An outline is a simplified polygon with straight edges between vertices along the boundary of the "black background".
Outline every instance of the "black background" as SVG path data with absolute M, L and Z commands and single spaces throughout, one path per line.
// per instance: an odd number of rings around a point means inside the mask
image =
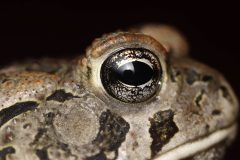
M 37 58 L 46 56 L 53 57 L 73 56 L 84 53 L 86 47 L 91 44 L 93 39 L 100 36 L 104 33 L 110 32 L 133 25 L 151 22 L 167 23 L 175 26 L 185 34 L 189 41 L 191 48 L 191 56 L 213 67 L 222 72 L 232 85 L 239 98 L 240 94 L 240 63 L 238 58 L 240 43 L 240 27 L 239 23 L 240 19 L 240 12 L 238 8 L 238 4 L 229 1 L 225 2 L 194 2 L 171 2 L 167 3 L 162 1 L 155 2 L 147 1 L 137 1 L 139 2 L 127 1 L 97 2 L 90 0 L 88 3 L 80 3 L 70 2 L 66 3 L 56 2 L 48 2 L 32 1 L 4 3 L 0 2 L 0 64 L 3 65 L 9 62 L 31 57 Z M 240 136 L 229 150 L 226 159 L 229 160 L 240 160 Z

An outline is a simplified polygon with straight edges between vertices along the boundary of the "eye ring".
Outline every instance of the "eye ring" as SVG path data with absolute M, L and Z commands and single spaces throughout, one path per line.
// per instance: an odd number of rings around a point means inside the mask
M 157 56 L 147 49 L 143 48 L 126 48 L 113 53 L 103 62 L 101 67 L 100 76 L 101 81 L 103 86 L 107 93 L 116 99 L 128 103 L 139 103 L 147 100 L 154 96 L 157 91 L 159 90 L 161 83 L 162 72 L 162 68 Z

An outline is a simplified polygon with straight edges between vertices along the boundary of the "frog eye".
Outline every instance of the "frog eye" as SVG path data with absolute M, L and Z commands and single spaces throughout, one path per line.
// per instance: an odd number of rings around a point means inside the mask
M 113 97 L 121 101 L 125 102 L 136 103 L 145 101 L 153 96 L 158 91 L 161 84 L 162 69 L 158 57 L 154 53 L 147 49 L 143 48 L 126 48 L 115 52 L 111 54 L 103 63 L 101 67 L 100 74 L 100 78 L 103 86 L 107 93 Z
M 87 49 L 86 56 L 80 59 L 76 68 L 76 79 L 78 79 L 96 95 L 105 101 L 112 101 L 113 99 L 127 103 L 132 104 L 143 102 L 151 102 L 150 100 L 154 98 L 157 94 L 164 90 L 167 83 L 168 75 L 166 62 L 167 60 L 167 51 L 158 41 L 151 37 L 140 33 L 124 32 L 118 32 L 105 35 L 95 40 L 89 48 Z

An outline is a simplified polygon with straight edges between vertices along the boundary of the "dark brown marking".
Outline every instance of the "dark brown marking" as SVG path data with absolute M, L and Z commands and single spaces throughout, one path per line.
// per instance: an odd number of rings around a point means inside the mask
M 201 79 L 203 79 L 201 80 L 205 82 L 209 82 L 213 81 L 213 77 L 209 75 L 203 75 Z
M 132 146 L 132 148 L 133 152 L 136 148 L 138 148 L 139 145 L 137 141 L 135 141 Z
M 69 100 L 75 98 L 80 98 L 77 96 L 75 96 L 71 93 L 66 93 L 65 90 L 61 89 L 60 90 L 56 90 L 53 94 L 46 98 L 48 99 L 45 100 L 49 101 L 52 100 L 54 101 L 63 102 L 67 100 Z
M 32 111 L 32 110 L 36 109 L 39 104 L 37 102 L 29 101 L 27 102 L 25 102 L 17 103 L 7 108 L 2 109 L 0 112 L 0 127 L 11 119 L 19 115 L 28 111 Z
M 75 157 L 73 158 L 77 160 L 78 158 L 78 156 L 73 154 L 72 153 L 71 148 L 70 150 L 69 145 L 61 142 L 57 142 L 57 144 L 60 149 L 65 152 L 64 156 L 67 157 Z
M 200 103 L 205 92 L 204 90 L 201 90 L 200 93 L 198 93 L 197 97 L 195 99 L 195 104 L 199 107 L 202 105 Z
M 174 121 L 173 120 L 174 114 L 171 110 L 167 110 L 165 111 L 160 111 L 154 114 L 153 116 L 154 117 L 149 119 L 151 126 L 149 130 L 152 139 L 151 150 L 151 156 L 152 158 L 161 150 L 163 146 L 169 142 L 170 140 L 179 130 Z
M 220 115 L 221 113 L 221 111 L 217 109 L 216 109 L 212 111 L 212 115 Z
M 26 129 L 32 126 L 32 124 L 31 123 L 27 123 L 23 125 L 23 128 Z
M 108 109 L 107 111 L 102 113 L 100 117 L 100 129 L 98 134 L 96 138 L 93 142 L 95 144 L 105 151 L 116 151 L 120 146 L 123 141 L 125 141 L 125 137 L 130 127 L 128 123 L 121 117 L 113 113 L 111 113 Z
M 4 83 L 8 81 L 9 80 L 7 76 L 5 75 L 7 74 L 0 74 L 0 83 Z
M 58 146 L 64 151 L 68 152 L 69 151 L 68 144 L 62 143 L 63 142 L 58 142 Z
M 7 148 L 2 148 L 4 149 L 0 150 L 0 160 L 6 160 L 6 156 L 9 154 L 13 154 L 17 151 L 12 147 L 5 147 Z
M 222 91 L 223 95 L 225 98 L 229 96 L 229 93 L 226 87 L 224 86 L 220 86 L 220 88 Z
M 226 87 L 222 85 L 221 87 L 220 85 L 220 89 L 222 92 L 223 97 L 227 99 L 228 101 L 232 102 L 233 100 L 227 88 L 228 87 Z
M 36 154 L 40 160 L 49 160 L 47 149 L 37 149 L 36 152 Z
M 195 82 L 198 81 L 209 82 L 213 81 L 213 77 L 210 75 L 202 75 L 194 70 L 192 69 L 186 69 L 186 82 L 190 85 L 191 85 Z
M 179 70 L 178 72 L 175 68 L 170 67 L 169 70 L 169 72 L 170 78 L 172 82 L 176 82 L 177 81 L 176 77 L 177 77 L 181 74 Z
M 209 124 L 206 124 L 205 128 L 208 132 L 210 127 Z
M 32 145 L 37 143 L 42 136 L 47 132 L 47 129 L 43 128 L 38 128 L 38 130 L 37 134 L 36 134 L 33 142 L 31 143 Z
M 87 78 L 90 79 L 92 72 L 92 71 L 91 67 L 87 66 Z
M 192 85 L 195 81 L 199 81 L 200 80 L 200 76 L 195 70 L 189 69 L 187 71 L 186 69 L 186 74 L 187 78 L 186 76 L 186 82 L 190 85 Z
M 4 83 L 10 80 L 8 79 L 4 79 L 0 82 L 3 83 Z

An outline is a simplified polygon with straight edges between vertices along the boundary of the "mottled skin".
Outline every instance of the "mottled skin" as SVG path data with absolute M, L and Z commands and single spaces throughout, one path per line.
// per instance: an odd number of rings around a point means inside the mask
M 128 32 L 120 32 L 109 34 L 95 40 L 87 50 L 85 56 L 70 60 L 45 59 L 37 61 L 28 61 L 8 66 L 0 70 L 0 160 L 102 160 L 106 159 L 133 160 L 156 159 L 169 152 L 191 142 L 199 141 L 212 134 L 225 129 L 232 128 L 228 135 L 207 147 L 196 152 L 191 152 L 186 156 L 178 159 L 198 160 L 202 159 L 209 160 L 218 160 L 223 157 L 225 148 L 234 138 L 236 131 L 235 123 L 238 111 L 238 103 L 232 89 L 221 74 L 207 66 L 192 59 L 187 55 L 188 47 L 184 38 L 172 28 L 159 25 L 148 25 L 133 29 Z M 158 56 L 163 69 L 163 75 L 159 91 L 151 98 L 144 102 L 131 104 L 119 101 L 107 94 L 101 84 L 99 76 L 99 69 L 103 61 L 117 48 L 140 47 L 149 49 Z

